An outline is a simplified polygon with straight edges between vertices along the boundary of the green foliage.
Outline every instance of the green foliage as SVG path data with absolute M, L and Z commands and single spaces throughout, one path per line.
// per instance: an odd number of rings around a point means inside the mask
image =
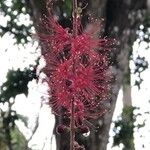
M 141 77 L 141 73 L 147 69 L 148 69 L 148 64 L 149 66 L 147 59 L 146 61 L 145 57 L 140 57 L 138 54 L 138 56 L 134 62 L 135 64 L 134 74 L 137 74 L 137 79 L 135 80 L 135 84 L 140 90 L 140 86 L 143 80 Z
M 21 147 L 26 145 L 26 141 L 25 138 L 20 132 L 16 126 L 15 121 L 19 119 L 17 114 L 16 111 L 12 110 L 12 104 L 13 103 L 9 102 L 9 105 L 7 110 L 5 111 L 4 112 L 1 108 L 0 111 L 1 111 L 0 116 L 1 114 L 0 121 L 0 144 L 2 144 L 2 146 L 5 150 L 10 149 L 11 149 L 10 146 L 15 150 L 17 150 L 18 148 L 18 150 L 22 149 Z M 9 146 L 8 147 L 8 148 L 5 147 Z
M 59 1 L 55 1 L 53 6 L 55 7 L 53 7 L 55 12 L 60 18 L 60 20 L 63 18 L 68 18 L 72 17 L 72 0 L 63 0 Z
M 19 94 L 25 94 L 27 97 L 28 91 L 28 85 L 29 81 L 34 80 L 32 79 L 37 79 L 36 72 L 36 67 L 34 66 L 29 67 L 31 68 L 25 68 L 22 72 L 20 69 L 16 70 L 9 70 L 7 74 L 7 80 L 0 88 L 0 103 L 1 103 L 6 106 L 7 106 L 7 109 L 5 110 L 2 109 L 3 106 L 1 104 L 0 111 L 0 143 L 4 148 L 4 150 L 7 150 L 6 144 L 7 146 L 10 142 L 14 150 L 17 150 L 26 149 L 22 147 L 26 146 L 25 145 L 25 139 L 21 133 L 19 131 L 16 126 L 15 121 L 19 119 L 23 121 L 26 126 L 27 126 L 27 119 L 24 117 L 16 113 L 16 111 L 12 109 L 12 105 L 13 107 L 15 97 Z
M 29 37 L 31 36 L 31 32 L 32 22 L 27 23 L 27 20 L 24 20 L 24 23 L 21 23 L 20 20 L 22 17 L 23 16 L 29 17 L 30 12 L 29 8 L 25 7 L 26 5 L 26 1 L 22 0 L 10 0 L 12 1 L 4 0 L 0 0 L 0 11 L 1 15 L 3 15 L 6 19 L 7 17 L 7 24 L 5 25 L 1 25 L 0 23 L 0 36 L 2 36 L 6 33 L 11 33 L 9 34 L 13 35 L 14 39 L 16 39 L 16 43 L 18 44 L 22 43 L 23 44 L 27 43 L 29 40 L 28 36 Z
M 148 15 L 146 15 L 144 19 L 143 24 L 140 25 L 138 30 L 137 31 L 137 35 L 139 47 L 142 42 L 146 42 L 147 44 L 147 45 L 145 49 L 147 50 L 149 49 L 150 37 L 150 16 Z M 148 69 L 149 63 L 148 65 L 148 61 L 145 58 L 145 57 L 140 56 L 139 54 L 135 60 L 133 60 L 135 65 L 135 69 L 133 73 L 137 75 L 135 82 L 135 84 L 140 90 L 140 86 L 143 81 L 143 79 L 141 77 L 141 73 L 147 69 Z
M 12 146 L 13 150 L 25 150 L 27 147 L 27 143 L 26 139 L 22 133 L 21 133 L 17 127 L 16 127 L 12 130 L 11 131 L 11 137 L 12 141 L 10 142 L 12 142 Z M 7 150 L 9 149 L 7 144 L 6 133 L 5 135 L 5 130 L 6 129 L 2 128 L 2 122 L 0 122 L 0 150 Z
M 134 138 L 133 136 L 134 130 L 135 128 L 139 128 L 138 129 L 145 126 L 145 125 L 144 121 L 142 124 L 138 124 L 135 126 L 134 124 L 138 115 L 141 115 L 139 114 L 136 115 L 132 112 L 135 112 L 133 111 L 139 108 L 130 106 L 124 108 L 122 113 L 121 115 L 121 119 L 118 120 L 114 122 L 115 124 L 115 126 L 113 130 L 114 130 L 115 134 L 114 139 L 113 146 L 116 146 L 122 143 L 124 146 L 123 150 L 134 150 L 134 141 L 133 143 Z
M 38 64 L 38 61 L 36 66 L 30 66 L 30 68 L 26 68 L 23 70 L 18 69 L 16 70 L 8 70 L 7 76 L 6 77 L 7 79 L 0 88 L 0 150 L 4 150 L 11 149 L 10 146 L 14 150 L 23 150 L 27 149 L 27 142 L 25 138 L 20 132 L 17 127 L 15 123 L 15 121 L 19 119 L 19 120 L 23 121 L 26 126 L 27 126 L 27 118 L 24 117 L 18 114 L 17 113 L 16 111 L 12 109 L 12 107 L 15 101 L 14 102 L 15 97 L 19 94 L 23 94 L 28 95 L 28 84 L 31 80 L 36 79 L 37 79 L 36 72 L 36 68 Z M 4 36 L 5 34 L 10 35 L 14 38 L 17 44 L 26 44 L 30 39 L 31 35 L 31 31 L 33 24 L 31 20 L 30 19 L 31 12 L 30 7 L 26 7 L 28 2 L 29 1 L 21 0 L 0 0 L 0 15 L 4 21 L 0 22 L 0 36 Z M 3 107 L 5 107 L 4 111 Z
M 136 108 L 130 107 L 126 107 L 125 109 L 124 107 L 121 117 L 122 119 L 115 122 L 114 133 L 115 131 L 114 141 L 113 146 L 119 145 L 121 142 L 124 146 L 124 150 L 134 150 L 133 147 L 134 147 L 133 142 L 133 138 L 134 124 L 135 120 L 133 116 L 133 110 Z
M 16 150 L 25 150 L 27 146 L 27 142 L 25 137 L 23 135 L 18 129 L 17 126 L 11 133 L 12 141 L 13 149 Z
M 140 31 L 142 33 L 144 34 L 141 34 L 139 38 L 140 38 L 140 39 L 139 43 L 143 41 L 148 42 L 146 43 L 150 42 L 150 18 L 149 14 L 147 14 L 144 19 L 143 23 L 144 24 L 140 26 L 138 31 L 138 35 Z M 147 50 L 149 47 L 148 45 Z
M 36 72 L 36 68 L 31 67 L 30 69 L 25 68 L 22 72 L 20 69 L 19 69 L 15 71 L 16 70 L 9 70 L 7 74 L 7 81 L 4 83 L 3 84 L 0 88 L 1 93 L 0 96 L 0 102 L 1 102 L 5 103 L 7 100 L 8 102 L 11 97 L 14 98 L 19 94 L 25 94 L 27 97 L 28 91 L 28 82 L 34 79 L 37 79 Z
M 15 121 L 19 119 L 18 118 L 16 111 L 10 109 L 9 111 L 3 112 L 2 111 L 3 115 L 2 113 L 3 119 L 2 117 L 3 121 L 3 127 L 8 127 L 13 129 L 15 126 Z
M 71 17 L 72 9 L 72 0 L 65 0 L 63 3 L 62 8 L 62 12 L 65 13 L 67 18 Z

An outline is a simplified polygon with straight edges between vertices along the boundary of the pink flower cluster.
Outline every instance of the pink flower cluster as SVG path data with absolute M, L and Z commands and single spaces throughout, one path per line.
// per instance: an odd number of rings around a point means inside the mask
M 95 36 L 97 31 L 92 29 L 87 32 L 81 31 L 81 26 L 78 21 L 78 29 L 79 33 L 75 38 L 69 28 L 64 29 L 54 18 L 49 18 L 45 17 L 42 21 L 41 27 L 45 29 L 38 33 L 38 36 L 43 46 L 45 52 L 43 54 L 45 58 L 46 62 L 45 72 L 48 78 L 48 83 L 50 87 L 50 95 L 52 95 L 50 100 L 50 104 L 54 113 L 59 114 L 61 109 L 64 109 L 67 116 L 70 117 L 71 109 L 71 101 L 74 100 L 75 110 L 75 119 L 76 125 L 80 125 L 84 119 L 91 118 L 96 118 L 102 115 L 106 111 L 102 104 L 103 104 L 103 101 L 107 99 L 109 94 L 110 84 L 109 82 L 111 77 L 108 71 L 109 64 L 108 55 L 114 42 L 115 41 L 104 38 L 99 38 Z

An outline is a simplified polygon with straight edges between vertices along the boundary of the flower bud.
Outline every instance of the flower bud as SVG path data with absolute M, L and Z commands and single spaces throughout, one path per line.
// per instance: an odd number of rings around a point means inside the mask
M 67 126 L 63 125 L 59 125 L 58 127 L 57 125 L 56 132 L 59 134 L 64 134 L 68 132 L 69 132 L 69 128 Z
M 78 127 L 80 132 L 82 133 L 82 134 L 90 132 L 89 131 L 89 127 L 87 126 L 82 126 L 84 125 Z

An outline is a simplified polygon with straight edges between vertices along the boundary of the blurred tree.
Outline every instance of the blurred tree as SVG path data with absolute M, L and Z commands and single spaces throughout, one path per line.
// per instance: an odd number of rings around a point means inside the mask
M 134 126 L 135 118 L 133 112 L 134 108 L 130 106 L 131 107 L 127 106 L 129 107 L 124 107 L 123 112 L 121 118 L 121 120 L 116 121 L 115 124 L 114 132 L 116 133 L 114 137 L 114 141 L 113 145 L 115 146 L 121 144 L 121 142 L 124 146 L 123 150 L 132 150 L 136 149 L 134 147 L 134 141 L 133 143 L 134 137 L 133 138 Z
M 121 116 L 121 120 L 119 119 L 116 121 L 115 122 L 114 133 L 115 131 L 114 142 L 114 146 L 118 145 L 121 143 L 122 143 L 124 147 L 123 149 L 126 150 L 131 149 L 129 150 L 134 150 L 134 135 L 133 137 L 134 130 L 135 128 L 139 128 L 138 129 L 146 125 L 144 121 L 143 124 L 139 124 L 136 126 L 134 125 L 136 121 L 136 119 L 138 115 L 142 115 L 141 113 L 136 115 L 134 114 L 134 110 L 140 109 L 132 106 L 131 85 L 131 74 L 134 74 L 135 78 L 134 85 L 138 87 L 139 91 L 140 90 L 143 80 L 141 76 L 142 72 L 146 70 L 148 67 L 148 62 L 145 58 L 145 57 L 139 55 L 139 53 L 135 59 L 132 53 L 132 50 L 130 50 L 129 56 L 128 60 L 134 62 L 134 69 L 131 71 L 128 63 L 128 69 L 124 77 L 123 82 L 123 110 Z M 148 31 L 150 28 L 150 19 L 147 18 L 150 18 L 146 15 L 144 18 L 143 23 L 141 24 L 137 30 L 137 37 L 139 46 L 142 42 L 146 42 L 147 44 L 146 50 L 147 50 L 149 46 L 148 44 L 150 41 L 150 32 Z M 118 129 L 119 127 L 119 131 Z
M 1 15 L 3 15 L 6 20 L 6 24 L 0 24 L 0 36 L 2 36 L 6 34 L 4 33 L 8 33 L 12 35 L 13 35 L 14 39 L 16 39 L 16 43 L 20 44 L 20 43 L 24 44 L 28 42 L 28 37 L 31 36 L 31 30 L 32 22 L 30 22 L 29 17 L 30 9 L 28 9 L 25 6 L 26 1 L 22 0 L 21 1 L 19 0 L 0 0 L 0 11 Z
M 114 78 L 112 91 L 110 104 L 105 104 L 110 106 L 111 111 L 102 118 L 100 118 L 95 122 L 92 123 L 98 127 L 96 133 L 94 128 L 92 130 L 90 136 L 86 138 L 81 135 L 82 143 L 86 143 L 86 150 L 105 150 L 108 142 L 109 131 L 112 117 L 115 106 L 118 93 L 121 86 L 123 86 L 124 96 L 124 105 L 132 105 L 131 98 L 130 74 L 129 61 L 132 55 L 132 46 L 137 37 L 136 31 L 137 31 L 140 24 L 144 23 L 149 26 L 148 20 L 149 20 L 148 14 L 149 0 L 94 0 L 79 0 L 81 7 L 88 5 L 83 11 L 83 22 L 86 26 L 87 18 L 88 14 L 92 14 L 97 18 L 105 18 L 104 31 L 104 35 L 110 36 L 117 39 L 120 44 L 118 49 L 110 54 L 113 62 L 112 67 Z M 7 25 L 1 25 L 0 33 L 3 35 L 7 32 L 13 34 L 16 39 L 17 43 L 24 43 L 28 42 L 28 36 L 31 36 L 31 26 L 33 25 L 37 29 L 40 16 L 42 18 L 42 14 L 46 14 L 45 0 L 15 0 L 10 3 L 6 0 L 0 0 L 1 13 L 6 17 L 8 17 Z M 54 8 L 56 13 L 60 18 L 60 23 L 65 27 L 71 25 L 70 21 L 71 13 L 71 0 L 65 0 L 63 1 L 55 1 Z M 22 24 L 17 25 L 18 19 L 22 15 L 30 15 L 32 21 L 28 25 Z M 59 136 L 57 138 L 57 142 L 58 150 L 66 150 L 66 145 L 67 141 L 63 141 L 65 140 Z M 141 67 L 139 61 L 135 61 L 137 68 Z M 142 68 L 146 67 L 143 64 Z M 61 146 L 59 149 L 59 144 Z
M 27 97 L 28 93 L 28 85 L 29 81 L 34 80 L 32 79 L 37 79 L 36 72 L 35 68 L 32 67 L 28 69 L 26 68 L 22 71 L 19 69 L 15 71 L 16 70 L 9 70 L 6 77 L 7 79 L 7 81 L 3 83 L 3 84 L 0 88 L 1 93 L 0 96 L 0 102 L 6 103 L 4 102 L 9 102 L 9 101 L 11 97 L 14 98 L 19 94 L 25 94 Z
M 123 144 L 123 150 L 135 150 L 134 141 L 134 133 L 135 129 L 139 130 L 141 128 L 145 126 L 145 120 L 141 123 L 136 123 L 136 119 L 137 117 L 143 115 L 139 113 L 138 114 L 134 114 L 134 111 L 139 109 L 140 108 L 130 106 L 126 106 L 125 108 L 124 106 L 121 116 L 119 116 L 117 121 L 113 122 L 115 123 L 114 129 L 113 130 L 115 134 L 114 137 L 113 146 L 120 146 L 118 145 Z M 144 112 L 145 114 L 148 112 Z
M 16 70 L 9 70 L 6 77 L 7 79 L 7 81 L 3 83 L 3 84 L 0 88 L 0 132 L 0 139 L 1 147 L 9 147 L 3 149 L 13 150 L 27 149 L 27 142 L 25 138 L 20 132 L 17 127 L 15 123 L 15 121 L 19 119 L 23 121 L 26 125 L 26 118 L 16 113 L 16 111 L 12 109 L 12 107 L 15 102 L 15 97 L 19 94 L 25 94 L 27 97 L 28 91 L 28 83 L 33 79 L 37 79 L 36 72 L 36 68 L 32 67 L 30 69 L 26 68 L 22 71 L 19 69 L 15 71 Z M 3 107 L 6 107 L 6 109 L 3 109 Z

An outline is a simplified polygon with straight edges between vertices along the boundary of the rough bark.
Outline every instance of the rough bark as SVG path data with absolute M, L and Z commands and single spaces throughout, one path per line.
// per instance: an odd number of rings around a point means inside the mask
M 145 12 L 147 1 L 145 0 L 94 0 L 89 0 L 89 4 L 87 8 L 91 14 L 93 14 L 98 17 L 102 17 L 105 18 L 105 35 L 110 36 L 115 38 L 119 41 L 120 45 L 119 46 L 119 50 L 117 50 L 110 55 L 112 55 L 113 65 L 112 70 L 116 80 L 114 80 L 111 97 L 110 108 L 111 106 L 111 111 L 106 114 L 103 118 L 98 119 L 94 124 L 96 124 L 100 127 L 96 131 L 95 133 L 95 129 L 92 129 L 90 136 L 85 140 L 84 139 L 84 144 L 86 144 L 86 150 L 106 150 L 107 144 L 108 143 L 109 131 L 113 113 L 115 108 L 116 101 L 119 90 L 123 82 L 123 78 L 126 72 L 126 67 L 128 64 L 128 58 L 130 50 L 134 41 L 136 37 L 136 29 L 138 25 L 142 19 L 143 15 Z M 32 10 L 31 17 L 32 15 L 33 20 L 36 24 L 41 15 L 45 11 L 44 0 L 43 2 L 40 0 L 41 5 L 37 2 L 40 2 L 36 0 L 30 0 L 28 3 Z M 66 140 L 63 136 L 63 139 L 60 136 L 57 142 L 58 146 L 58 150 L 69 150 L 65 147 L 67 143 L 63 140 Z M 58 119 L 57 122 L 59 122 Z

